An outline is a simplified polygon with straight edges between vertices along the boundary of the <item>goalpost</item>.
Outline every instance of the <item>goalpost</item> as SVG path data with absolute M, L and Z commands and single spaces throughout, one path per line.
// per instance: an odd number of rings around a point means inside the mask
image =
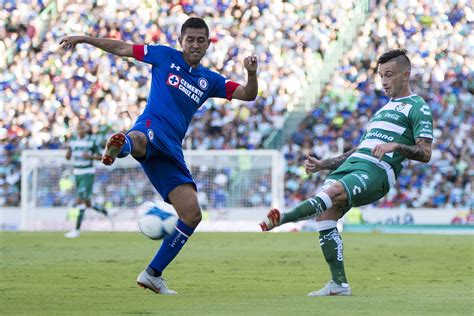
M 284 173 L 285 163 L 282 154 L 275 150 L 209 150 L 207 151 L 185 151 L 185 159 L 198 188 L 198 196 L 203 212 L 203 221 L 198 228 L 202 230 L 219 231 L 258 230 L 258 222 L 272 207 L 281 208 L 284 204 Z M 65 158 L 65 150 L 26 150 L 22 152 L 21 215 L 21 230 L 46 230 L 50 231 L 71 229 L 74 225 L 78 210 L 73 207 L 75 195 L 72 167 Z M 146 202 L 161 200 L 139 165 L 132 157 L 117 159 L 111 168 L 95 162 L 96 172 L 92 201 L 109 207 L 115 227 L 103 215 L 87 209 L 81 230 L 102 230 L 133 231 L 137 229 L 137 219 L 144 210 Z

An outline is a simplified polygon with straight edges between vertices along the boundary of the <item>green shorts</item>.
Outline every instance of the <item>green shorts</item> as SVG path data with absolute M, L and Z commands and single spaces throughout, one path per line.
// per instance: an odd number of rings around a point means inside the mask
M 386 171 L 369 161 L 356 158 L 352 158 L 347 160 L 337 169 L 330 174 L 324 184 L 322 190 L 323 190 L 337 181 L 341 182 L 348 196 L 348 205 L 343 209 L 343 213 L 346 213 L 352 206 L 360 206 L 370 204 L 382 198 L 390 189 L 390 187 Z
M 83 175 L 76 175 L 75 177 L 76 193 L 76 197 L 79 199 L 86 199 L 86 200 L 90 199 L 92 195 L 93 185 L 95 177 L 95 174 L 85 174 Z

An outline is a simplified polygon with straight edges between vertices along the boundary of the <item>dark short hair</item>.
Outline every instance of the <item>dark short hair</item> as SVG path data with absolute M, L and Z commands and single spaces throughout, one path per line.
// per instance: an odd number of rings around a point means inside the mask
M 409 59 L 406 55 L 407 52 L 406 49 L 394 49 L 384 53 L 378 58 L 377 65 L 378 66 L 387 62 L 394 59 L 396 61 L 397 65 L 402 65 L 406 67 L 410 70 L 411 70 L 411 63 Z
M 192 18 L 187 19 L 181 28 L 181 35 L 183 35 L 184 34 L 186 29 L 189 28 L 200 29 L 204 28 L 206 32 L 206 36 L 209 37 L 209 29 L 206 23 L 203 19 L 195 17 L 190 17 Z

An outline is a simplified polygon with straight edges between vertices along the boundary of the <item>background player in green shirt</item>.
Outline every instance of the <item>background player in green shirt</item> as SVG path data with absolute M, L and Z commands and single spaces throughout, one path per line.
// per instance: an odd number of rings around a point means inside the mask
M 431 110 L 422 98 L 412 93 L 409 83 L 411 64 L 405 50 L 396 49 L 387 52 L 378 58 L 378 73 L 381 78 L 384 91 L 390 98 L 389 102 L 375 113 L 371 119 L 357 148 L 351 150 L 336 158 L 321 160 L 308 156 L 305 162 L 306 173 L 311 174 L 321 170 L 334 170 L 328 177 L 320 191 L 313 197 L 301 203 L 285 214 L 276 209 L 272 209 L 260 224 L 264 232 L 282 224 L 309 218 L 316 216 L 322 250 L 331 272 L 332 278 L 322 289 L 309 293 L 308 296 L 352 295 L 345 273 L 343 262 L 343 243 L 335 224 L 351 207 L 370 204 L 380 199 L 393 187 L 405 161 L 409 159 L 427 163 L 431 159 L 433 135 L 433 122 Z
M 77 135 L 73 135 L 69 141 L 66 154 L 66 159 L 72 161 L 73 167 L 73 172 L 75 180 L 76 200 L 74 204 L 79 210 L 79 214 L 77 218 L 75 229 L 65 234 L 66 238 L 77 238 L 80 234 L 80 229 L 86 208 L 91 208 L 111 219 L 105 208 L 96 204 L 92 205 L 91 199 L 95 175 L 95 169 L 93 163 L 94 160 L 101 160 L 102 156 L 100 151 L 100 147 L 98 143 L 98 139 L 91 134 L 91 129 L 88 123 L 84 122 L 80 122 L 78 126 Z

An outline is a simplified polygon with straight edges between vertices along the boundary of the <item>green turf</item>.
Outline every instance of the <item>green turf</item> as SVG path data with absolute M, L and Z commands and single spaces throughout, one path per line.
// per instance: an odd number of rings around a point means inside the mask
M 165 273 L 169 287 L 178 291 L 178 296 L 160 296 L 136 287 L 135 278 L 151 258 L 160 243 L 146 239 L 137 233 L 84 233 L 79 239 L 65 239 L 61 233 L 4 233 L 0 234 L 0 315 L 22 314 L 35 315 L 293 315 L 474 315 L 473 297 L 474 236 L 393 235 L 373 234 L 344 234 L 346 269 L 354 293 L 352 297 L 308 298 L 307 293 L 322 286 L 330 277 L 315 233 L 196 233 Z

